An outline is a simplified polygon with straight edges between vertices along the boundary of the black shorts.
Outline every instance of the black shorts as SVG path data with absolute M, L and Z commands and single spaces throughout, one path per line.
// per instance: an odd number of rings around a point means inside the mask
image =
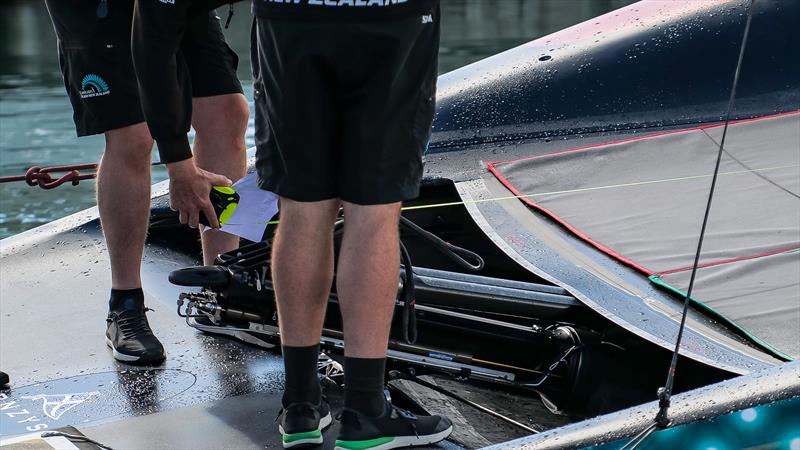
M 260 187 L 297 201 L 317 201 L 336 198 L 358 204 L 387 204 L 417 197 L 422 173 L 422 157 L 429 139 L 434 111 L 439 39 L 439 8 L 426 15 L 379 21 L 315 21 L 257 18 L 253 34 L 258 54 L 253 56 L 256 144 L 256 165 Z
M 108 15 L 103 18 L 98 18 L 98 0 L 65 1 L 61 0 L 46 0 L 58 39 L 59 60 L 66 89 L 73 107 L 75 125 L 78 136 L 92 135 L 142 122 L 144 118 L 131 53 L 131 31 L 134 0 L 108 1 Z M 184 37 L 178 57 L 186 60 L 191 75 L 193 97 L 201 97 L 243 92 L 236 74 L 238 58 L 226 43 L 216 14 L 212 11 L 207 15 L 203 13 L 194 20 Z

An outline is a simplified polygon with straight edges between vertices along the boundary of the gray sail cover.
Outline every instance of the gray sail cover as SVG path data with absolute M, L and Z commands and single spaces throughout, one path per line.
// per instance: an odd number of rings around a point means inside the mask
M 724 126 L 714 125 L 649 135 L 603 144 L 488 164 L 489 170 L 525 204 L 547 215 L 593 246 L 648 276 L 655 283 L 682 296 L 686 293 L 720 142 Z M 800 357 L 800 178 L 800 110 L 789 113 L 736 122 L 729 126 L 692 299 L 700 308 L 740 329 L 773 353 L 793 358 Z

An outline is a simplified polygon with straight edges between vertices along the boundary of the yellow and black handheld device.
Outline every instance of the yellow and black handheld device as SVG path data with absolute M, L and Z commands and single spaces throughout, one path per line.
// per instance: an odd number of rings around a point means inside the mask
M 230 187 L 226 186 L 213 186 L 210 192 L 210 200 L 218 219 L 220 226 L 225 225 L 235 210 L 239 203 L 240 197 L 236 191 Z M 199 220 L 202 225 L 209 226 L 209 222 L 203 213 L 201 212 Z

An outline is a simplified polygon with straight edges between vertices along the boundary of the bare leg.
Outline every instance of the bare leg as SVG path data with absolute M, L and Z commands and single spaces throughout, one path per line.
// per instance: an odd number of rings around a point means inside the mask
M 239 93 L 218 96 L 194 98 L 192 124 L 196 131 L 193 151 L 197 166 L 205 170 L 226 176 L 234 182 L 244 176 L 246 171 L 246 151 L 244 139 L 249 113 L 245 97 Z M 217 255 L 237 248 L 239 244 L 238 237 L 215 230 L 203 232 L 201 226 L 201 236 L 204 264 L 211 265 Z
M 399 245 L 398 224 L 400 212 L 400 203 L 362 206 L 344 202 L 345 226 L 337 273 L 337 291 L 339 298 L 345 336 L 345 356 L 360 358 L 385 358 L 391 322 L 398 287 L 399 265 Z
M 272 255 L 272 277 L 276 294 L 282 345 L 293 347 L 307 347 L 319 344 L 325 310 L 333 279 L 333 226 L 340 203 L 338 199 L 315 202 L 297 202 L 281 197 L 280 210 L 280 224 L 273 242 Z
M 148 225 L 150 202 L 150 167 L 153 142 L 145 122 L 105 132 L 106 147 L 98 168 L 97 199 L 103 231 L 105 237 L 110 259 L 113 289 L 135 289 L 141 287 L 140 268 Z

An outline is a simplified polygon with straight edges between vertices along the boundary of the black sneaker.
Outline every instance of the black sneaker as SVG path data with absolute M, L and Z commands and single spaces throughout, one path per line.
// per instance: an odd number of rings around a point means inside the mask
M 144 314 L 149 309 L 143 308 L 114 310 L 110 311 L 107 320 L 106 343 L 112 350 L 114 358 L 121 362 L 136 364 L 154 364 L 163 361 L 166 356 L 163 346 L 153 333 Z
M 231 337 L 245 343 L 267 349 L 271 349 L 275 347 L 275 343 L 278 338 L 277 332 L 274 333 L 269 330 L 265 330 L 261 332 L 255 331 L 249 331 L 244 325 L 240 327 L 222 324 L 216 324 L 206 317 L 190 317 L 187 322 L 190 326 L 207 334 L 221 335 Z
M 332 420 L 330 413 L 329 407 L 325 401 L 321 401 L 319 405 L 315 405 L 307 402 L 300 402 L 291 404 L 282 410 L 279 416 L 279 431 L 282 437 L 282 443 L 284 448 L 290 448 L 307 445 L 318 445 L 323 443 L 323 439 L 322 430 L 331 424 Z
M 385 412 L 379 417 L 369 417 L 352 410 L 345 409 L 342 414 L 342 424 L 335 445 L 335 450 L 384 450 L 402 447 L 428 445 L 438 442 L 448 437 L 453 429 L 452 423 L 448 418 L 441 416 L 417 416 L 409 412 L 394 406 L 387 402 Z

